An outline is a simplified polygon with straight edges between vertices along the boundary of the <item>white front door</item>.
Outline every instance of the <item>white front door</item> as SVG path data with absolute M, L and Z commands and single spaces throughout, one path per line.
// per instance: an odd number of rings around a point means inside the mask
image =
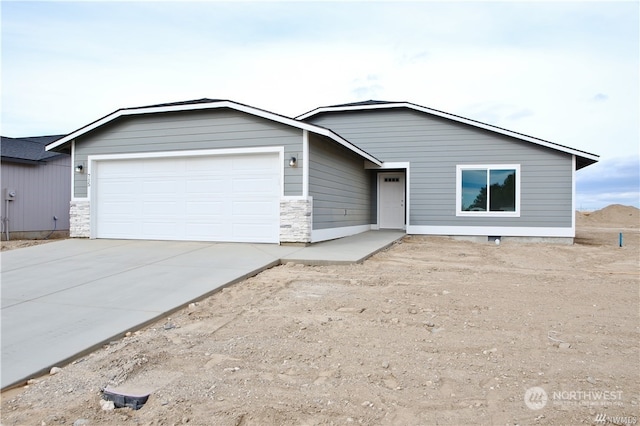
M 384 229 L 403 229 L 405 226 L 405 178 L 404 173 L 381 173 L 378 175 L 379 195 L 379 228 Z

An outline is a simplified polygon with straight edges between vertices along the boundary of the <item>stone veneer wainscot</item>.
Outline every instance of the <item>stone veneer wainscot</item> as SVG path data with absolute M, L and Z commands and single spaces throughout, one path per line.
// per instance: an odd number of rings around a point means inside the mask
M 70 203 L 70 238 L 90 238 L 90 202 L 87 200 L 72 200 Z
M 311 243 L 312 217 L 312 199 L 310 197 L 306 199 L 283 199 L 280 203 L 280 243 Z

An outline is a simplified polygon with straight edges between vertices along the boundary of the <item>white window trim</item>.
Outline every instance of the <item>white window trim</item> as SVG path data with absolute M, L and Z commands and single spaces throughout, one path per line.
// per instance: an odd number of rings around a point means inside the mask
M 521 181 L 520 164 L 463 164 L 456 166 L 456 216 L 463 217 L 520 217 L 520 203 Z M 498 170 L 512 169 L 516 169 L 516 183 L 515 206 L 515 212 L 496 212 L 486 211 L 476 212 L 462 211 L 462 170 L 475 170 L 485 170 L 500 169 Z

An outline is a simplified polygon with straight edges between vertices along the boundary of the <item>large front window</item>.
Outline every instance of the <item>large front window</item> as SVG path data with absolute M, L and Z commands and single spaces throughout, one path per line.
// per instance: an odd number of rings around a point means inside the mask
M 457 216 L 519 216 L 519 204 L 520 198 L 519 189 L 520 169 L 519 165 L 458 165 L 457 170 Z

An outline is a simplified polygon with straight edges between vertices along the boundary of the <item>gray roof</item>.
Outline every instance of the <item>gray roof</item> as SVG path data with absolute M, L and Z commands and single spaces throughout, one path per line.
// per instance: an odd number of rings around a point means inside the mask
M 49 143 L 65 135 L 51 135 L 49 136 L 43 136 L 15 138 L 2 136 L 0 144 L 0 153 L 3 161 L 30 163 L 41 163 L 67 154 L 62 154 L 45 150 L 45 146 Z
M 191 105 L 196 104 L 217 102 L 228 101 L 225 99 L 218 99 L 203 98 L 199 99 L 174 102 L 143 106 L 135 107 L 121 108 L 124 109 L 140 109 L 162 107 L 170 106 Z
M 358 106 L 376 105 L 383 104 L 388 104 L 399 103 L 394 101 L 371 100 L 366 101 L 355 102 L 351 103 L 341 104 L 329 106 L 329 108 L 337 107 Z

